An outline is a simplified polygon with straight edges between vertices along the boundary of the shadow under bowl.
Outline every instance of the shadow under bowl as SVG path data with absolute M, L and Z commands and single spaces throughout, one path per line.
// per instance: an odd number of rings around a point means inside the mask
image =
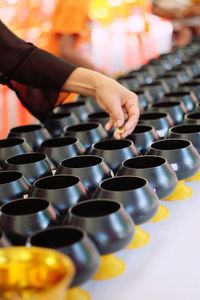
M 102 141 L 97 143 L 93 145 L 90 152 L 95 155 L 101 156 L 114 173 L 116 173 L 119 168 L 124 160 L 139 155 L 138 151 L 134 145 L 132 141 L 127 139 L 122 140 L 109 139 L 111 140 Z
M 8 136 L 8 138 L 13 137 L 17 137 L 24 138 L 34 151 L 37 151 L 43 141 L 46 140 L 50 139 L 52 137 L 51 135 L 43 125 L 38 124 L 34 124 L 32 125 L 28 125 L 18 126 L 10 129 Z
M 86 189 L 88 190 L 90 195 L 94 194 L 93 193 L 96 189 L 101 181 L 107 178 L 112 177 L 112 172 L 108 166 L 107 166 L 102 157 L 101 157 L 94 155 L 81 155 L 71 158 L 67 159 L 61 162 L 59 166 L 56 171 L 56 174 L 65 174 L 72 175 L 80 177 L 81 180 Z
M 20 199 L 4 204 L 0 209 L 0 228 L 4 231 L 6 235 L 13 245 L 25 245 L 26 239 L 38 231 L 46 228 L 56 223 L 57 216 L 56 213 L 49 203 L 49 202 L 43 199 L 39 198 L 28 198 L 26 199 Z
M 75 266 L 75 276 L 71 286 L 76 286 L 81 284 L 89 280 L 96 271 L 98 267 L 100 259 L 98 252 L 95 246 L 84 231 L 81 228 L 69 226 L 57 226 L 55 227 L 48 228 L 35 234 L 28 239 L 27 244 L 33 246 L 41 247 L 46 248 L 51 248 L 57 251 L 61 252 L 66 255 L 71 259 Z
M 1 193 L 0 202 L 0 206 L 10 201 L 18 198 L 22 198 L 24 195 L 28 194 L 29 188 L 29 186 L 27 182 L 23 176 L 21 172 L 15 171 L 3 171 L 1 172 L 0 173 L 0 195 Z
M 63 160 L 77 155 L 83 154 L 87 151 L 86 150 L 79 140 L 75 137 L 60 137 L 58 138 L 50 139 L 42 143 L 40 148 L 39 149 L 40 152 L 45 153 L 52 163 L 54 168 L 56 168 Z
M 32 197 L 36 197 L 45 199 L 55 208 L 59 215 L 59 219 L 62 220 L 67 213 L 69 208 L 78 202 L 84 200 L 88 199 L 88 194 L 82 183 L 78 177 L 65 175 L 56 175 L 54 176 L 50 176 L 42 178 L 36 181 L 28 194 Z
M 178 180 L 176 174 L 170 165 L 164 157 L 159 156 L 147 155 L 129 159 L 125 161 L 116 176 L 136 176 L 145 178 L 156 193 L 159 198 L 160 199 L 164 198 L 171 194 L 175 190 Z

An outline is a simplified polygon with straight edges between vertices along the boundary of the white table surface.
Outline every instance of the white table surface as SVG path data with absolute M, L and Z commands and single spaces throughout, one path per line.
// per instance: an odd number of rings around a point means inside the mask
M 133 250 L 122 250 L 116 254 L 126 262 L 127 268 L 124 274 L 117 278 L 111 280 L 101 281 L 90 281 L 83 285 L 83 288 L 89 292 L 92 300 L 187 300 L 200 300 L 200 187 L 200 182 L 186 183 L 193 188 L 193 196 L 184 201 L 168 202 L 162 202 L 170 209 L 170 216 L 165 220 L 158 223 L 149 223 L 141 226 L 151 234 L 151 242 L 145 247 Z

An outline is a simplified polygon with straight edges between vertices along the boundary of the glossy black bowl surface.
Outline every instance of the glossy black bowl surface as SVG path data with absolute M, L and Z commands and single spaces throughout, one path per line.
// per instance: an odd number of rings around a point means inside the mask
M 114 173 L 116 173 L 120 166 L 123 161 L 129 158 L 139 155 L 138 151 L 131 140 L 126 139 L 122 140 L 123 139 L 119 140 L 109 139 L 111 140 L 102 141 L 97 143 L 93 145 L 91 151 L 90 151 L 93 155 L 97 155 L 103 157 L 108 166 L 111 168 Z
M 84 154 L 86 151 L 85 147 L 82 144 L 76 137 L 60 137 L 58 138 L 50 139 L 42 143 L 40 149 L 39 147 L 39 151 L 46 154 L 52 163 L 54 168 L 56 168 L 62 161 L 66 159 L 80 154 Z
M 193 112 L 186 114 L 184 118 L 184 122 L 187 124 L 193 124 L 200 125 L 200 112 Z
M 31 186 L 34 182 L 34 181 L 42 177 L 44 177 L 52 174 L 51 168 L 46 155 L 42 153 L 36 152 L 32 153 L 31 151 L 31 153 L 23 154 L 11 157 L 5 163 L 5 169 L 7 170 L 18 171 L 22 173 L 29 183 Z
M 78 202 L 84 200 L 88 199 L 89 196 L 87 192 L 79 178 L 75 176 L 65 175 L 56 175 L 54 176 L 50 176 L 42 178 L 36 181 L 28 194 L 32 197 L 37 197 L 46 199 L 57 211 L 59 214 L 59 219 L 62 220 L 67 213 L 69 208 Z
M 6 235 L 13 245 L 24 245 L 28 236 L 32 235 L 38 231 L 46 228 L 56 223 L 57 217 L 56 213 L 53 209 L 49 202 L 43 199 L 39 198 L 28 198 L 26 199 L 19 199 L 5 204 L 1 207 L 0 212 L 0 228 L 4 231 Z
M 99 141 L 108 137 L 108 135 L 106 131 L 104 130 L 103 126 L 99 123 L 81 123 L 83 124 L 79 124 L 66 128 L 65 130 L 65 134 L 68 135 L 74 136 L 78 138 L 87 150 L 89 150 L 93 144 Z
M 22 173 L 15 171 L 4 171 L 0 172 L 0 206 L 10 201 L 18 198 L 22 198 L 24 195 L 28 194 L 29 188 L 28 182 L 25 179 L 22 174 Z
M 146 179 L 141 177 L 131 176 L 119 176 L 114 178 L 105 180 L 101 182 L 99 187 L 93 197 L 96 198 L 101 198 L 114 199 L 120 202 L 123 206 L 126 211 L 131 217 L 135 224 L 141 224 L 146 222 L 152 218 L 155 214 L 158 209 L 159 205 L 159 200 L 156 194 L 152 188 L 151 188 Z
M 43 141 L 51 138 L 52 137 L 51 135 L 43 125 L 39 124 L 34 124 L 32 125 L 26 125 L 15 127 L 10 129 L 8 136 L 9 138 L 12 137 L 19 137 L 24 138 L 34 151 L 37 151 Z
M 179 138 L 191 141 L 199 153 L 200 153 L 200 125 L 194 124 L 185 124 L 181 125 L 178 125 L 170 128 L 169 131 L 169 137 L 172 138 Z
M 125 211 L 123 207 L 119 202 L 102 199 L 94 199 L 77 204 L 71 208 L 70 208 L 68 216 L 66 219 L 65 223 L 70 225 L 77 226 L 85 230 L 96 245 L 98 250 L 101 255 L 112 253 L 117 251 L 125 247 L 131 240 L 133 236 L 134 232 L 134 225 L 130 217 Z
M 75 124 L 79 123 L 79 119 L 78 118 L 73 112 L 69 113 L 55 113 L 51 112 L 53 113 L 48 114 L 46 118 L 44 119 L 43 123 L 45 127 L 46 127 L 53 137 L 58 137 L 62 135 L 64 127 L 69 126 L 75 125 Z
M 51 248 L 57 251 L 59 251 L 70 257 L 74 264 L 76 270 L 74 279 L 71 286 L 75 286 L 83 283 L 90 279 L 97 269 L 100 261 L 99 255 L 97 250 L 94 244 L 84 231 L 81 228 L 69 226 L 56 226 L 44 230 L 37 233 L 28 239 L 28 245 L 39 247 Z
M 150 110 L 154 112 L 168 113 L 172 119 L 174 124 L 178 124 L 183 122 L 184 118 L 184 116 L 187 112 L 187 109 L 184 104 L 180 101 L 161 101 L 163 102 L 159 102 L 152 105 L 149 109 Z
M 181 90 L 179 90 L 175 92 L 165 93 L 165 94 L 163 98 L 163 101 L 181 101 L 185 106 L 188 112 L 193 111 L 195 108 L 197 104 L 197 99 L 193 92 L 190 91 L 188 92 Z
M 132 141 L 139 152 L 139 153 L 144 154 L 148 149 L 153 142 L 159 139 L 158 135 L 154 127 L 147 125 L 137 124 L 133 132 L 128 136 L 127 135 L 127 139 L 129 139 Z
M 174 125 L 173 121 L 169 114 L 161 112 L 146 112 L 141 114 L 139 120 L 139 124 L 149 125 L 154 127 L 160 139 L 161 138 L 165 138 L 167 135 L 169 128 Z
M 81 155 L 71 158 L 67 159 L 61 162 L 56 171 L 56 174 L 65 174 L 74 175 L 80 177 L 81 180 L 86 189 L 89 191 L 90 195 L 94 194 L 93 193 L 96 189 L 101 181 L 107 178 L 112 177 L 112 172 L 111 170 L 104 161 L 102 157 L 94 155 Z
M 32 149 L 26 141 L 22 138 L 10 138 L 8 139 L 1 139 L 0 142 L 0 166 L 2 166 L 3 167 L 6 160 L 10 157 L 21 154 L 26 153 L 28 153 L 32 151 Z
M 174 139 L 170 138 L 172 139 L 161 140 L 163 141 L 157 141 L 153 143 L 147 152 L 148 155 L 155 155 L 162 156 L 167 159 L 171 166 L 175 172 L 179 180 L 180 180 L 192 177 L 199 169 L 200 167 L 200 157 L 198 152 L 195 148 L 190 141 L 182 139 Z
M 76 115 L 80 122 L 81 121 L 86 121 L 87 119 L 88 114 L 95 112 L 91 104 L 87 101 L 75 101 L 77 102 L 72 102 L 64 104 L 59 106 L 54 109 L 54 113 L 72 113 L 72 112 Z
M 176 174 L 166 159 L 160 156 L 155 156 L 145 155 L 141 156 L 127 160 L 125 161 L 117 174 L 119 176 L 136 176 L 145 178 L 156 193 L 160 199 L 164 198 L 171 194 L 175 188 L 178 182 Z

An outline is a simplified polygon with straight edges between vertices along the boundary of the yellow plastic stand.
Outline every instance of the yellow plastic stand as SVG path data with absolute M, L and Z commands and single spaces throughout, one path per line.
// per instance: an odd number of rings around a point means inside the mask
M 134 249 L 142 247 L 149 243 L 150 239 L 150 237 L 149 233 L 142 229 L 141 228 L 138 224 L 136 227 L 135 225 L 135 231 L 133 239 L 129 244 L 126 249 Z
M 91 298 L 88 292 L 85 291 L 78 287 L 76 287 L 68 289 L 67 294 L 67 295 L 66 299 L 69 300 L 90 300 Z M 59 300 L 58 298 L 57 300 Z
M 200 181 L 200 172 L 199 170 L 196 174 L 191 177 L 185 180 L 189 182 L 194 181 Z
M 100 265 L 99 268 L 96 273 L 93 277 L 94 280 L 105 280 L 114 278 L 119 276 L 123 273 L 124 273 L 126 267 L 124 261 L 114 255 L 110 254 L 111 255 L 106 255 L 101 257 Z
M 151 220 L 151 222 L 156 223 L 154 222 L 159 222 L 164 220 L 168 217 L 169 213 L 169 212 L 168 208 L 164 207 L 166 206 L 160 205 L 158 210 L 156 214 Z
M 169 201 L 184 200 L 188 198 L 192 195 L 192 189 L 184 184 L 184 180 L 180 180 L 178 183 L 176 188 L 174 192 L 166 198 L 162 200 Z

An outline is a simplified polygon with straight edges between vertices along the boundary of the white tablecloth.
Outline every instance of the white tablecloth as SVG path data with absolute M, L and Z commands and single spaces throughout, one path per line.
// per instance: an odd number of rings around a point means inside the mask
M 89 281 L 82 287 L 91 293 L 91 300 L 187 300 L 200 300 L 200 187 L 200 182 L 186 183 L 193 188 L 193 196 L 187 200 L 172 202 L 162 202 L 170 209 L 170 216 L 165 220 L 158 223 L 148 223 L 143 226 L 151 235 L 151 242 L 146 247 L 133 250 L 123 250 L 117 253 L 119 257 L 123 258 L 127 266 L 126 272 L 121 276 L 112 280 L 102 281 Z

